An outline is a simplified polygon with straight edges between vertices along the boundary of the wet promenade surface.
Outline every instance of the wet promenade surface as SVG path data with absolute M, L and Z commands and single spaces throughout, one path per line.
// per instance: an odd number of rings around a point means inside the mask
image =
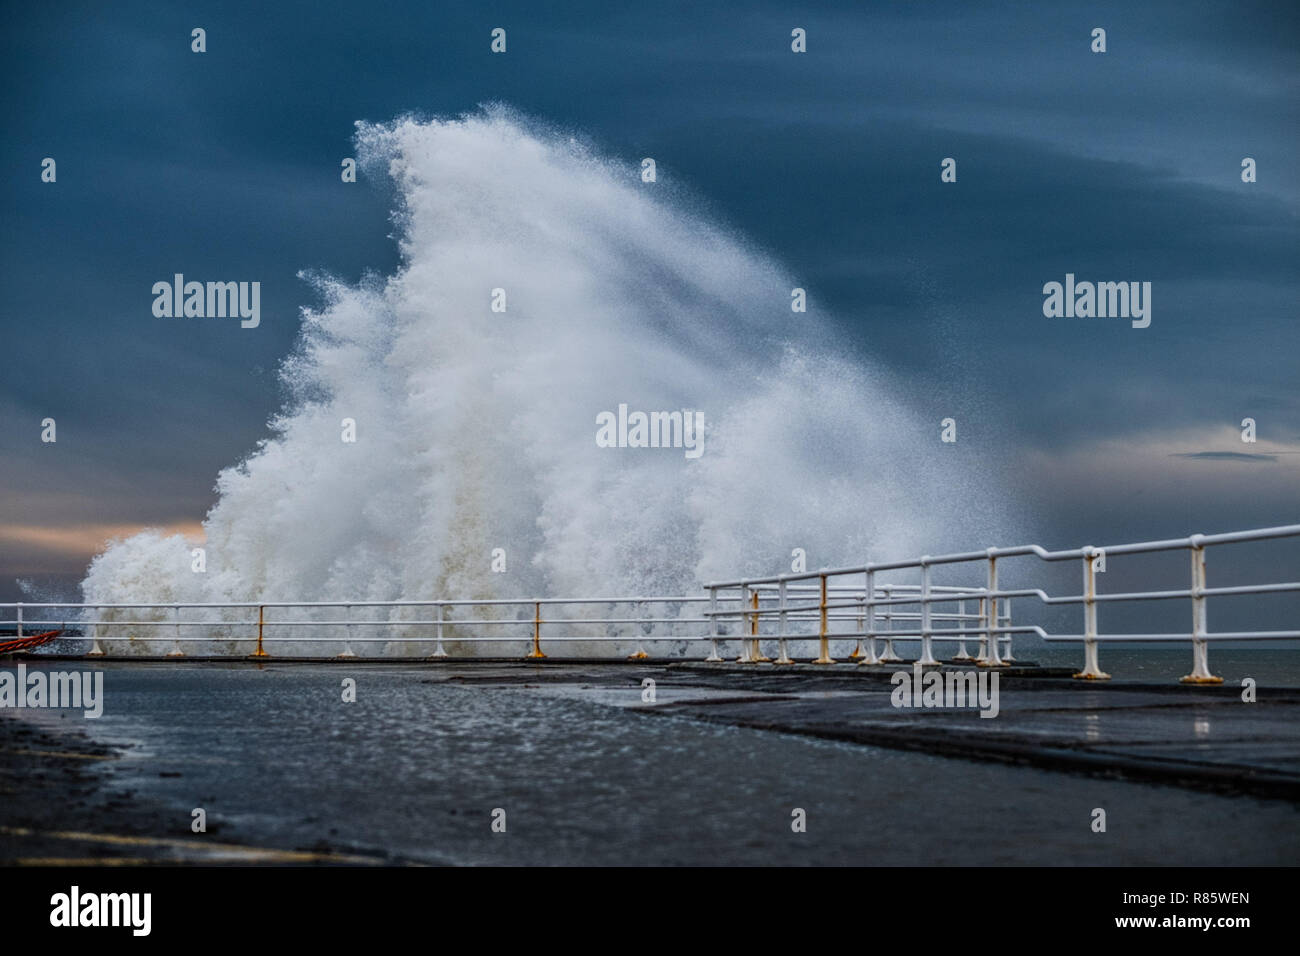
M 1241 687 L 1112 682 L 1101 687 L 1014 669 L 999 676 L 997 717 L 981 719 L 978 708 L 893 707 L 892 668 L 556 662 L 273 663 L 104 663 L 104 715 L 89 721 L 73 710 L 0 710 L 0 859 L 7 863 L 90 862 L 524 864 L 1293 864 L 1300 856 L 1300 692 L 1260 686 L 1256 703 L 1243 703 Z M 84 669 L 84 660 L 40 663 L 47 669 Z M 1096 809 L 1105 810 L 1106 832 L 1093 831 Z M 196 809 L 204 810 L 206 832 L 191 828 Z
M 1165 683 L 1074 681 L 1057 669 L 1058 677 L 1033 676 L 1034 670 L 1007 669 L 1000 675 L 997 716 L 983 718 L 975 708 L 894 707 L 892 676 L 900 667 L 853 668 L 849 665 L 816 668 L 809 664 L 771 670 L 791 673 L 765 673 L 766 669 L 733 665 L 680 665 L 686 669 L 718 686 L 787 697 L 779 702 L 679 703 L 675 709 L 701 718 L 870 744 L 1022 763 L 1036 766 L 1300 800 L 1300 690 L 1256 687 L 1253 703 L 1244 700 L 1241 685 L 1189 686 Z M 951 664 L 940 671 L 970 673 L 971 668 Z

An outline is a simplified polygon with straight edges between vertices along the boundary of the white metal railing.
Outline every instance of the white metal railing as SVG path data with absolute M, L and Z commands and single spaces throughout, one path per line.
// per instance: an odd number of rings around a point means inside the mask
M 433 645 L 429 657 L 448 657 L 445 644 L 525 643 L 529 659 L 545 657 L 540 644 L 588 643 L 607 647 L 636 642 L 632 658 L 646 658 L 645 643 L 710 641 L 709 661 L 721 661 L 720 644 L 738 641 L 740 663 L 763 663 L 762 641 L 777 641 L 777 664 L 790 664 L 789 641 L 817 640 L 820 652 L 813 663 L 832 664 L 831 641 L 856 641 L 850 657 L 867 666 L 900 661 L 895 641 L 919 642 L 918 663 L 936 666 L 935 643 L 956 644 L 953 660 L 969 660 L 981 666 L 1000 667 L 1012 661 L 1012 635 L 1030 633 L 1050 642 L 1082 641 L 1085 661 L 1078 679 L 1107 679 L 1098 663 L 1098 646 L 1104 642 L 1192 641 L 1193 669 L 1184 682 L 1220 682 L 1208 671 L 1208 641 L 1298 639 L 1300 630 L 1208 632 L 1207 599 L 1218 596 L 1300 592 L 1300 582 L 1208 588 L 1205 553 L 1211 546 L 1300 536 L 1300 524 L 1224 534 L 1051 552 L 1034 544 L 710 584 L 703 595 L 594 598 L 489 599 L 475 600 L 197 603 L 0 603 L 15 616 L 0 623 L 24 638 L 24 630 L 73 629 L 93 642 L 87 656 L 103 656 L 102 643 L 126 633 L 128 644 L 172 643 L 167 656 L 183 657 L 182 643 L 255 644 L 251 658 L 269 658 L 265 645 L 342 644 L 341 658 L 354 657 L 353 644 L 378 643 Z M 1186 550 L 1192 558 L 1189 588 L 1102 594 L 1096 588 L 1097 565 L 1107 556 Z M 1192 601 L 1192 626 L 1187 633 L 1101 634 L 1096 623 L 1098 603 L 1180 599 Z M 1000 589 L 999 561 L 1031 556 L 1046 562 L 1082 561 L 1083 591 L 1077 595 L 1052 596 L 1039 588 Z M 1044 605 L 1081 605 L 1084 629 L 1078 634 L 1050 634 L 1039 625 L 1011 623 L 1010 600 L 1032 597 Z M 983 581 L 970 587 L 934 584 L 934 567 L 981 565 Z M 884 574 L 919 570 L 921 583 L 884 582 Z M 319 630 L 343 628 L 341 636 L 320 637 Z M 492 633 L 491 629 L 512 627 L 525 633 Z M 978 641 L 978 654 L 969 655 L 966 642 Z M 292 632 L 297 628 L 318 629 L 315 635 Z M 352 610 L 368 610 L 371 616 L 358 619 Z M 641 633 L 616 633 L 630 626 Z
M 264 644 L 343 644 L 339 657 L 354 657 L 353 643 L 409 643 L 434 645 L 430 657 L 447 657 L 444 643 L 528 643 L 528 657 L 545 657 L 540 648 L 543 627 L 568 626 L 573 630 L 633 625 L 643 628 L 643 633 L 547 633 L 546 643 L 637 644 L 632 658 L 647 658 L 643 643 L 703 641 L 706 636 L 695 632 L 680 633 L 681 626 L 710 624 L 710 618 L 690 615 L 689 607 L 706 603 L 710 598 L 697 595 L 647 597 L 368 601 L 93 603 L 0 603 L 0 609 L 13 609 L 14 619 L 0 621 L 0 629 L 12 628 L 18 638 L 53 629 L 76 629 L 76 635 L 93 641 L 87 656 L 104 656 L 102 641 L 121 640 L 122 628 L 161 629 L 154 634 L 126 633 L 127 644 L 172 643 L 169 657 L 184 657 L 181 643 L 256 643 L 250 657 L 269 657 Z M 352 609 L 428 609 L 432 617 L 357 618 Z M 275 617 L 274 612 L 284 609 L 344 609 L 343 617 Z M 343 628 L 341 638 L 274 633 L 282 628 Z M 575 609 L 632 607 L 633 611 L 621 616 L 554 613 L 554 609 Z M 516 610 L 513 617 L 457 617 L 456 610 Z M 527 635 L 464 633 L 467 629 L 525 627 Z M 634 613 L 657 605 L 676 608 L 676 613 Z M 387 629 L 383 634 L 357 634 L 359 628 Z M 423 633 L 391 634 L 393 629 L 425 629 Z M 246 628 L 245 634 L 213 633 Z M 655 634 L 644 630 L 655 626 L 665 630 Z M 812 620 L 813 615 L 800 615 L 796 620 Z M 835 619 L 850 619 L 850 614 L 840 614 Z M 184 629 L 197 629 L 203 633 L 185 633 Z M 152 612 L 153 616 L 125 612 Z M 219 612 L 218 618 L 201 612 Z
M 926 619 L 925 607 L 918 600 L 923 586 L 903 583 L 875 585 L 873 601 L 867 600 L 865 587 L 825 584 L 826 596 L 838 599 L 821 601 L 822 585 L 792 583 L 812 577 L 833 576 L 833 571 L 746 581 L 739 585 L 709 585 L 711 607 L 705 613 L 715 624 L 709 661 L 721 661 L 718 644 L 728 638 L 720 629 L 733 619 L 741 636 L 738 663 L 760 663 L 772 660 L 762 654 L 761 640 L 776 638 L 778 648 L 777 664 L 790 664 L 788 640 L 819 639 L 822 651 L 814 663 L 836 663 L 829 655 L 829 641 L 852 638 L 857 643 L 849 658 L 864 664 L 902 662 L 892 643 L 920 633 L 895 624 Z M 987 655 L 986 635 L 981 636 L 986 610 L 983 587 L 932 586 L 932 592 L 957 605 L 954 611 L 928 614 L 931 620 L 949 622 L 958 650 L 952 660 L 984 661 Z M 1006 646 L 1000 653 L 1002 661 L 1011 662 L 1010 603 L 1008 599 L 995 612 L 1000 630 L 996 643 Z M 816 634 L 792 632 L 790 621 L 808 620 L 818 623 Z M 819 597 L 817 604 L 790 604 L 786 602 L 812 591 Z M 833 621 L 856 620 L 857 630 L 834 629 Z M 970 656 L 965 641 L 980 640 L 979 656 Z M 761 623 L 775 614 L 775 631 L 763 632 Z M 884 650 L 876 656 L 874 637 L 884 638 Z M 718 609 L 721 603 L 737 605 L 734 609 Z M 939 663 L 926 657 L 923 649 L 921 662 Z M 919 610 L 903 610 L 905 605 L 917 605 Z M 978 611 L 968 610 L 968 605 L 978 605 Z M 884 610 L 875 615 L 874 608 L 883 606 Z M 883 624 L 875 629 L 873 617 Z M 725 593 L 738 586 L 738 594 Z
M 830 579 L 863 576 L 862 592 L 873 596 L 865 605 L 865 627 L 850 636 L 866 640 L 868 648 L 860 663 L 871 664 L 890 659 L 875 654 L 875 639 L 882 638 L 889 644 L 903 635 L 920 639 L 920 664 L 938 664 L 932 653 L 934 641 L 961 641 L 970 637 L 965 629 L 937 628 L 931 606 L 961 601 L 960 596 L 931 583 L 934 567 L 983 564 L 987 583 L 980 594 L 981 666 L 1003 666 L 1008 657 L 999 653 L 1000 636 L 1030 632 L 1049 642 L 1082 641 L 1086 662 L 1077 679 L 1109 679 L 1099 668 L 1098 645 L 1104 642 L 1191 641 L 1193 652 L 1193 671 L 1180 680 L 1187 683 L 1221 683 L 1208 668 L 1208 641 L 1300 639 L 1300 630 L 1209 632 L 1207 624 L 1208 597 L 1300 592 L 1300 582 L 1208 588 L 1205 551 L 1212 546 L 1300 536 L 1300 524 L 1252 530 L 1128 544 L 1102 548 L 1090 547 L 1053 552 L 1034 545 L 922 557 L 916 559 L 710 584 L 711 607 L 706 613 L 716 622 L 729 618 L 777 616 L 779 634 L 786 634 L 784 619 L 793 611 L 815 608 L 821 616 L 819 663 L 831 663 L 827 612 L 850 606 L 840 599 L 831 600 Z M 1191 564 L 1190 587 L 1183 589 L 1099 594 L 1095 585 L 1098 566 L 1107 556 L 1188 550 Z M 1189 632 L 1149 634 L 1100 634 L 1097 625 L 1098 603 L 1179 599 L 1191 599 L 1192 619 Z M 1084 583 L 1081 595 L 1052 596 L 1038 588 L 1000 589 L 998 581 L 998 561 L 1027 555 L 1049 562 L 1081 560 Z M 1038 625 L 1011 626 L 998 607 L 1013 598 L 1036 598 L 1045 605 L 1082 605 L 1084 612 L 1084 632 L 1077 634 L 1050 634 Z M 724 609 L 717 606 L 735 590 L 744 608 L 754 587 L 777 587 L 778 599 L 776 608 Z M 920 609 L 908 619 L 920 621 L 917 627 L 883 630 L 876 626 L 878 609 L 912 605 Z M 922 582 L 900 598 L 898 586 L 876 586 L 877 574 L 919 569 Z M 817 605 L 791 604 L 791 582 L 817 581 Z

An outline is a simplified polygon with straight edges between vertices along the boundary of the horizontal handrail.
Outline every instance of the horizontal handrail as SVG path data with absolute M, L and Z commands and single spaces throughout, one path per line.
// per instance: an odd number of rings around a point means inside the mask
M 760 642 L 776 640 L 780 652 L 776 663 L 790 663 L 787 641 L 819 640 L 817 663 L 832 663 L 830 641 L 856 641 L 851 658 L 863 665 L 898 662 L 894 641 L 920 641 L 920 664 L 938 665 L 932 649 L 936 643 L 957 644 L 955 658 L 994 668 L 1011 662 L 1013 635 L 1033 635 L 1049 643 L 1082 641 L 1086 665 L 1075 677 L 1103 680 L 1096 653 L 1100 643 L 1192 641 L 1194 671 L 1183 680 L 1196 684 L 1219 681 L 1209 673 L 1205 650 L 1210 641 L 1300 640 L 1300 630 L 1208 630 L 1205 607 L 1210 597 L 1299 593 L 1300 581 L 1207 587 L 1205 553 L 1211 546 L 1300 536 L 1300 525 L 1056 551 L 1027 545 L 712 583 L 703 594 L 606 597 L 204 602 L 0 603 L 0 611 L 13 610 L 13 620 L 0 620 L 0 628 L 60 627 L 92 640 L 91 656 L 104 653 L 99 640 L 122 642 L 122 629 L 141 629 L 150 634 L 127 633 L 128 643 L 174 642 L 170 656 L 182 656 L 181 643 L 256 643 L 255 657 L 266 657 L 265 641 L 286 645 L 343 643 L 346 658 L 353 643 L 433 644 L 433 657 L 447 656 L 443 643 L 529 643 L 529 657 L 542 657 L 543 627 L 546 643 L 636 644 L 635 657 L 645 657 L 644 643 L 710 641 L 710 660 L 721 660 L 720 644 L 739 641 L 741 663 L 764 662 Z M 1097 593 L 1098 563 L 1112 555 L 1189 550 L 1193 571 L 1189 587 Z M 1189 599 L 1193 610 L 1191 631 L 1184 633 L 1100 633 L 1096 609 L 1102 604 Z M 1084 587 L 1078 594 L 1052 594 L 1039 587 L 999 587 L 999 561 L 1015 557 L 1082 562 Z M 1043 606 L 1083 606 L 1085 628 L 1078 634 L 1050 633 L 1038 624 L 1012 624 L 1010 603 L 1027 599 Z M 972 563 L 982 566 L 981 582 L 968 585 L 933 583 L 932 568 Z M 342 609 L 348 613 L 314 620 L 300 613 L 276 620 L 276 610 Z M 921 583 L 883 581 L 885 573 L 920 570 Z M 294 628 L 343 629 L 342 636 L 296 635 Z M 416 611 L 413 617 L 375 615 L 384 609 Z M 978 656 L 967 654 L 967 641 L 978 641 Z M 498 628 L 520 629 L 526 633 L 491 633 Z M 635 628 L 641 633 L 616 633 L 616 628 Z
M 996 558 L 1033 555 L 1051 562 L 1088 557 L 1097 551 L 1103 551 L 1108 555 L 1145 553 L 1296 536 L 1300 534 L 1300 524 L 1213 535 L 1196 534 L 1183 538 L 1110 546 L 1098 549 L 1090 546 L 1062 551 L 1048 551 L 1035 544 L 1006 548 L 991 547 L 982 551 L 974 551 L 891 562 L 871 563 L 855 566 L 711 583 L 706 588 L 732 588 L 763 583 L 778 584 L 782 581 L 814 580 L 821 577 L 907 569 Z
M 854 605 L 842 599 L 843 583 L 832 578 L 864 576 L 858 606 L 865 604 L 866 627 L 860 633 L 868 641 L 863 663 L 894 659 L 891 641 L 904 634 L 921 638 L 921 664 L 938 664 L 932 649 L 934 642 L 971 636 L 965 632 L 934 627 L 937 616 L 931 607 L 978 598 L 983 618 L 979 628 L 987 655 L 980 663 L 997 667 L 1009 659 L 1000 654 L 998 636 L 1027 631 L 1050 641 L 1082 640 L 1086 665 L 1075 677 L 1095 680 L 1109 677 L 1100 670 L 1097 656 L 1099 643 L 1126 641 L 1192 641 L 1194 669 L 1183 680 L 1189 683 L 1219 683 L 1208 670 L 1208 642 L 1215 640 L 1290 640 L 1300 636 L 1292 630 L 1211 632 L 1207 625 L 1207 602 L 1210 597 L 1292 593 L 1300 592 L 1300 582 L 1276 582 L 1209 588 L 1206 583 L 1206 549 L 1215 545 L 1251 542 L 1300 536 L 1300 524 L 1210 535 L 1196 534 L 1181 538 L 1054 551 L 1031 545 L 942 555 L 715 583 L 708 586 L 712 600 L 704 614 L 713 618 L 716 630 L 722 621 L 749 622 L 751 636 L 759 633 L 761 621 L 776 616 L 783 636 L 790 616 L 816 608 L 821 617 L 819 663 L 834 663 L 829 654 L 831 612 Z M 1095 576 L 1106 556 L 1174 551 L 1190 551 L 1193 569 L 1189 587 L 1098 594 Z M 1192 628 L 1185 634 L 1100 634 L 1097 625 L 1098 604 L 1184 599 L 1192 602 Z M 1084 588 L 1079 594 L 1052 595 L 1040 588 L 1003 589 L 997 584 L 1000 558 L 1031 556 L 1047 561 L 1082 560 Z M 1082 635 L 1049 635 L 1037 625 L 1027 629 L 997 626 L 1006 620 L 1000 610 L 1010 599 L 1032 598 L 1047 606 L 1082 605 L 1086 621 Z M 978 562 L 986 568 L 986 587 L 955 595 L 932 581 L 933 567 Z M 920 628 L 901 630 L 894 626 L 892 608 L 902 605 L 919 607 Z M 906 570 L 920 570 L 921 584 L 877 585 L 879 574 Z M 815 605 L 805 602 L 809 585 L 794 583 L 817 580 L 818 601 Z M 886 640 L 886 655 L 877 659 L 873 641 L 883 634 Z M 891 623 L 884 631 L 873 625 L 878 612 Z M 775 586 L 778 596 L 776 605 L 763 603 Z M 749 655 L 760 660 L 755 641 Z M 737 590 L 741 599 L 737 607 L 731 592 Z M 782 640 L 781 659 L 788 657 Z

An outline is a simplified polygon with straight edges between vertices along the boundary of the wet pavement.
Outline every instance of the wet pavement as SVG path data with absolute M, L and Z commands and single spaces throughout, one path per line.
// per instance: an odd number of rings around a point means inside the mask
M 1300 855 L 1300 807 L 1293 797 L 1297 766 L 1300 694 L 1268 688 L 1254 705 L 1240 702 L 1240 688 L 1116 683 L 1096 688 L 1052 678 L 1000 677 L 999 715 L 891 707 L 889 673 L 867 669 L 717 665 L 460 661 L 416 664 L 103 663 L 106 710 L 98 721 L 67 711 L 0 711 L 0 860 L 27 863 L 92 860 L 356 864 L 1069 864 L 1293 864 Z M 1091 829 L 1097 807 L 1107 811 L 1107 832 Z M 197 808 L 207 814 L 206 834 L 190 828 Z M 355 681 L 356 701 L 344 701 L 344 679 Z M 804 833 L 791 829 L 796 810 L 807 816 Z M 85 662 L 51 661 L 43 667 L 82 668 Z M 654 680 L 654 703 L 646 702 L 644 680 Z

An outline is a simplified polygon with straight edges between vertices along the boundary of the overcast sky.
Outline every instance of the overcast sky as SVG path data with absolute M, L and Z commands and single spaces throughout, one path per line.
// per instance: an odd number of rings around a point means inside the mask
M 1039 544 L 1059 548 L 1300 521 L 1300 331 L 1297 327 L 1300 175 L 1300 5 L 1292 3 L 1015 3 L 886 3 L 726 5 L 727 13 L 659 2 L 616 13 L 603 3 L 314 3 L 91 3 L 10 5 L 0 37 L 4 113 L 0 322 L 7 373 L 0 382 L 0 596 L 17 600 L 16 576 L 60 586 L 77 580 L 106 537 L 151 525 L 193 529 L 212 503 L 215 474 L 253 449 L 281 398 L 275 370 L 296 337 L 299 306 L 315 304 L 298 271 L 319 268 L 349 280 L 397 268 L 385 184 L 340 185 L 355 120 L 385 121 L 405 112 L 453 116 L 494 100 L 588 136 L 604 151 L 632 162 L 649 154 L 708 211 L 803 277 L 812 303 L 840 318 L 846 344 L 906 374 L 923 415 L 959 418 L 961 448 L 996 449 L 1018 477 L 1017 497 Z M 180 263 L 202 263 L 205 278 L 261 278 L 263 324 L 253 333 L 233 323 L 169 323 L 152 317 L 150 287 Z M 1070 272 L 1082 279 L 1151 281 L 1152 323 L 1043 317 L 1041 286 Z M 509 55 L 489 54 L 489 31 L 508 29 Z M 958 159 L 958 182 L 939 183 L 941 158 Z M 808 54 L 790 53 L 791 28 L 807 29 Z M 208 53 L 190 53 L 190 29 L 207 29 Z M 58 420 L 58 444 L 40 443 L 40 421 Z M 57 184 L 40 182 L 40 161 L 57 159 Z M 1092 28 L 1107 29 L 1107 53 L 1089 51 Z M 1242 418 L 1257 420 L 1258 442 L 1240 442 Z M 1242 157 L 1257 160 L 1258 182 L 1241 182 Z

